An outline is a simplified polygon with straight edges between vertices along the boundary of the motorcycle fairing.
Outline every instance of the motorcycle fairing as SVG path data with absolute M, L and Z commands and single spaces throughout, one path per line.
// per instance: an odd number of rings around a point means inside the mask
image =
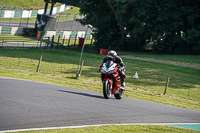
M 118 64 L 113 62 L 114 61 L 108 60 L 107 62 L 102 64 L 100 69 L 102 84 L 103 82 L 103 94 L 105 99 L 109 99 L 111 96 L 111 94 L 115 94 L 114 95 L 116 99 L 121 99 L 123 97 L 123 93 L 124 93 L 122 89 L 121 91 L 121 77 L 119 77 L 123 74 L 121 72 L 120 66 L 116 65 Z
M 119 74 L 113 74 L 114 83 L 114 87 L 112 91 L 112 94 L 116 94 L 119 90 L 120 86 L 119 85 L 121 81 L 122 80 L 118 77 L 120 77 Z
M 114 66 L 118 65 L 112 61 L 108 60 L 110 61 L 108 61 L 105 63 L 103 63 L 103 66 L 101 68 L 101 72 L 104 74 L 111 74 L 116 72 L 116 67 Z
M 108 80 L 111 87 L 112 85 L 113 87 L 112 92 L 110 93 L 115 94 L 119 93 L 120 88 L 119 84 L 120 86 L 121 80 L 119 74 L 117 71 L 117 64 L 112 61 L 108 60 L 105 64 L 104 62 L 103 65 L 100 70 L 102 74 L 105 74 L 105 79 L 104 77 L 103 81 Z

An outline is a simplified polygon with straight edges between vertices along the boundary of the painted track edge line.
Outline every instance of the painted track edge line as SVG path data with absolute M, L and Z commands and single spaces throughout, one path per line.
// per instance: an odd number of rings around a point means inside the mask
M 38 128 L 22 129 L 9 130 L 1 131 L 0 132 L 1 133 L 13 132 L 26 131 L 46 130 L 60 129 L 75 128 L 80 128 L 87 127 L 98 126 L 113 125 L 167 125 L 165 126 L 170 125 L 200 125 L 200 123 L 126 123 L 122 124 L 104 124 L 92 125 L 88 125 L 74 126 L 70 126 L 58 127 L 54 127 Z

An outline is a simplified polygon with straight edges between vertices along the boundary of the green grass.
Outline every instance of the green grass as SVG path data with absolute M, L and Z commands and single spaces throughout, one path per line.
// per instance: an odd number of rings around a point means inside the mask
M 11 19 L 10 18 L 1 18 L 1 21 L 3 21 L 3 22 L 8 22 L 12 24 L 12 22 L 19 22 L 20 23 L 20 22 L 23 23 L 23 24 L 21 24 L 21 25 L 26 25 L 24 24 L 25 21 L 27 23 L 27 20 L 28 22 L 36 22 L 36 17 L 31 17 L 31 18 L 11 18 Z M 20 24 L 19 25 L 20 25 Z
M 78 7 L 73 7 L 72 9 L 64 11 L 63 13 L 62 11 L 62 15 L 66 15 L 70 14 L 75 15 L 81 13 L 79 12 L 80 8 Z
M 79 60 L 81 48 L 72 48 L 70 49 L 61 50 L 57 49 L 49 50 L 44 49 L 40 50 L 36 49 L 0 49 L 0 63 L 1 65 L 0 76 L 7 77 L 31 80 L 49 83 L 66 86 L 74 88 L 83 89 L 102 93 L 102 84 L 100 78 L 100 74 L 96 72 L 98 70 L 104 56 L 96 54 L 84 53 L 82 59 L 85 61 L 81 77 L 77 79 L 75 78 Z M 171 105 L 200 111 L 200 86 L 199 82 L 200 76 L 200 69 L 195 69 L 152 62 L 136 60 L 127 58 L 122 58 L 127 67 L 126 72 L 126 90 L 124 96 L 127 97 L 132 98 Z M 39 73 L 36 73 L 37 65 L 41 54 L 43 54 L 43 57 Z M 163 94 L 168 76 L 171 78 L 167 91 L 167 95 L 163 95 Z M 139 75 L 139 79 L 133 79 L 132 77 L 137 70 Z M 86 50 L 90 48 L 92 47 L 86 46 Z
M 77 128 L 59 129 L 55 130 L 47 130 L 31 131 L 17 132 L 20 133 L 56 133 L 54 132 L 59 133 L 148 133 L 146 132 L 153 133 L 199 133 L 199 131 L 197 130 L 186 129 L 173 127 L 164 126 L 150 125 L 125 125 L 121 126 L 117 125 L 108 125 L 104 126 L 95 126 L 91 127 Z
M 71 20 L 81 18 L 80 14 L 79 16 L 80 11 L 79 13 L 80 8 L 78 7 L 73 7 L 72 9 L 64 11 L 64 12 L 54 15 L 55 16 L 57 17 L 57 21 L 59 18 L 59 21 L 66 20 Z
M 137 52 L 133 53 L 129 52 L 122 52 L 119 54 L 124 55 L 131 55 L 137 57 L 152 58 L 165 60 L 176 61 L 190 63 L 196 63 L 200 64 L 200 55 L 168 55 L 160 54 L 152 53 L 146 52 L 148 53 L 141 52 Z
M 4 40 L 4 42 L 24 42 L 22 41 L 27 42 L 37 43 L 38 41 L 36 38 L 32 37 L 18 36 L 4 35 L 0 35 L 0 41 Z
M 0 3 L 1 6 L 8 6 L 6 7 L 10 6 L 15 7 L 20 7 L 27 8 L 35 10 L 40 9 L 44 9 L 45 5 L 45 4 L 44 0 L 1 0 Z M 54 6 L 58 6 L 62 4 L 61 3 L 58 3 Z M 48 8 L 50 8 L 50 5 L 52 4 L 49 4 Z

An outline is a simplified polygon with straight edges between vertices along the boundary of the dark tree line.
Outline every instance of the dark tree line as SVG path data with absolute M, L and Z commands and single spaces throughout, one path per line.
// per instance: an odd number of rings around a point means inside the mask
M 153 51 L 165 53 L 178 54 L 200 54 L 200 0 L 81 0 L 80 9 L 81 14 L 86 15 L 80 22 L 90 24 L 95 27 L 94 32 L 94 36 L 96 40 L 95 45 L 98 48 L 111 48 L 116 50 L 139 51 L 145 50 L 143 49 L 150 41 L 153 42 Z M 80 0 L 68 0 L 68 4 L 75 4 L 80 1 Z

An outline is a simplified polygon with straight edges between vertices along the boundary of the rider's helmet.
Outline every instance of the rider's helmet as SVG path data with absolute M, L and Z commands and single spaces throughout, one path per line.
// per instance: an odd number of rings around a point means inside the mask
M 117 54 L 114 50 L 110 50 L 112 51 L 109 51 L 107 55 L 107 59 L 110 60 L 114 61 L 116 58 Z

